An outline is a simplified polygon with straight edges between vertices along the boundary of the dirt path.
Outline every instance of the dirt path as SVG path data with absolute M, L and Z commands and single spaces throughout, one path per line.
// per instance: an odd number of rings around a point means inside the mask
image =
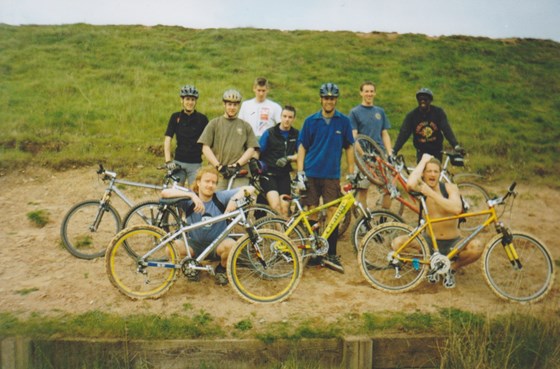
M 265 306 L 249 304 L 240 299 L 230 287 L 217 287 L 210 276 L 205 275 L 199 283 L 189 283 L 182 277 L 162 299 L 136 302 L 130 301 L 113 287 L 105 274 L 103 259 L 87 261 L 74 258 L 60 244 L 59 229 L 62 218 L 72 204 L 90 198 L 98 198 L 104 188 L 91 168 L 62 172 L 53 172 L 41 168 L 0 176 L 1 196 L 0 264 L 0 311 L 25 316 L 35 312 L 47 315 L 67 313 L 82 313 L 93 310 L 119 314 L 134 314 L 138 313 L 165 314 L 205 311 L 224 324 L 230 325 L 246 318 L 263 323 L 297 318 L 306 319 L 315 317 L 331 321 L 361 313 L 383 311 L 430 312 L 449 307 L 490 314 L 514 311 L 559 315 L 560 278 L 556 278 L 554 289 L 544 301 L 533 305 L 525 306 L 504 302 L 495 296 L 484 282 L 478 263 L 470 266 L 457 279 L 457 288 L 448 291 L 440 285 L 423 284 L 414 291 L 403 294 L 390 295 L 371 288 L 360 274 L 347 234 L 340 241 L 339 248 L 346 271 L 344 275 L 319 267 L 306 268 L 302 281 L 292 297 L 283 303 Z M 530 232 L 546 244 L 557 261 L 560 256 L 560 246 L 556 237 L 560 218 L 560 191 L 520 183 L 518 187 L 520 194 L 516 200 L 513 215 L 503 218 L 515 229 Z M 51 222 L 43 228 L 35 228 L 26 218 L 26 213 L 40 209 L 49 210 Z M 153 192 L 136 193 L 137 198 L 156 198 L 157 194 Z M 503 185 L 492 189 L 498 192 L 507 187 Z

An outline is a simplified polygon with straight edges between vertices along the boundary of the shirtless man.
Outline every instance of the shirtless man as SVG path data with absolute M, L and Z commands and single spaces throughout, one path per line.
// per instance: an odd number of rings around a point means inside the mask
M 410 176 L 407 185 L 408 189 L 422 193 L 425 196 L 427 209 L 431 218 L 437 218 L 461 214 L 463 210 L 460 194 L 457 185 L 450 183 L 443 183 L 439 182 L 439 178 L 441 170 L 441 162 L 436 158 L 429 154 L 423 154 L 419 163 Z M 455 288 L 455 281 L 454 274 L 460 268 L 477 260 L 482 255 L 482 250 L 481 243 L 477 240 L 471 240 L 459 254 L 453 258 L 451 266 L 451 272 L 444 278 L 444 286 L 448 288 Z M 446 255 L 461 238 L 457 220 L 450 220 L 450 221 L 435 223 L 432 226 L 434 234 L 438 244 L 438 249 L 441 254 Z M 430 237 L 425 235 L 426 241 L 432 250 L 432 243 Z M 395 240 L 394 245 L 400 244 L 406 240 Z

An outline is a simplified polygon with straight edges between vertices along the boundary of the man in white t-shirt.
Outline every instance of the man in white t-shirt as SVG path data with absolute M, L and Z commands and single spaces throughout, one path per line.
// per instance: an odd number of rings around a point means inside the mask
M 253 129 L 255 136 L 258 138 L 268 129 L 274 126 L 281 121 L 281 115 L 282 109 L 279 104 L 266 98 L 270 87 L 267 78 L 259 77 L 255 79 L 253 86 L 253 91 L 255 94 L 255 98 L 243 102 L 239 112 L 239 118 L 249 123 Z

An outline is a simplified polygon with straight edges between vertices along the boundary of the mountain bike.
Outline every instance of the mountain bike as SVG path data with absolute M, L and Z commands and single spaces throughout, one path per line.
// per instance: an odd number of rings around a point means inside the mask
M 123 218 L 123 229 L 136 225 L 144 224 L 153 225 L 162 228 L 167 232 L 179 229 L 182 224 L 180 224 L 181 214 L 180 208 L 174 206 L 170 206 L 167 202 L 159 200 L 149 200 L 137 204 L 131 208 Z M 248 220 L 253 223 L 258 219 L 267 216 L 271 216 L 278 215 L 278 212 L 273 209 L 269 206 L 261 203 L 253 203 L 245 209 L 245 214 Z M 245 169 L 238 168 L 228 180 L 228 185 L 226 190 L 230 190 L 236 178 L 244 177 L 248 175 L 248 171 Z M 251 186 L 255 187 L 258 193 L 263 193 L 260 184 L 260 175 L 254 174 L 249 180 Z M 235 233 L 241 236 L 244 230 L 242 227 L 238 227 Z M 171 187 L 189 191 L 176 183 Z
M 167 292 L 175 282 L 179 270 L 189 279 L 195 279 L 203 271 L 215 274 L 211 265 L 203 263 L 223 240 L 230 234 L 236 225 L 243 225 L 246 234 L 238 240 L 228 256 L 227 273 L 230 284 L 237 294 L 246 301 L 258 303 L 269 303 L 283 301 L 291 295 L 299 283 L 303 271 L 299 253 L 288 237 L 280 233 L 269 230 L 258 230 L 247 220 L 245 211 L 252 199 L 247 191 L 243 198 L 236 200 L 237 210 L 190 225 L 185 225 L 173 232 L 166 232 L 162 229 L 151 225 L 139 225 L 124 229 L 112 239 L 106 251 L 105 260 L 106 271 L 112 284 L 123 294 L 134 300 L 150 298 L 157 299 Z M 208 226 L 225 220 L 230 221 L 225 230 L 195 258 L 190 252 L 187 233 L 195 229 Z M 178 250 L 183 245 L 186 256 L 179 261 Z M 175 198 L 175 202 L 185 201 L 181 198 Z M 174 203 L 168 199 L 170 206 Z
M 431 283 L 436 283 L 443 276 L 445 286 L 452 272 L 451 265 L 453 258 L 463 250 L 469 242 L 488 226 L 493 225 L 498 234 L 487 242 L 481 258 L 482 270 L 485 280 L 492 291 L 501 298 L 510 301 L 522 303 L 527 302 L 535 302 L 543 298 L 552 288 L 554 277 L 554 262 L 545 245 L 531 235 L 521 232 L 513 232 L 498 219 L 496 206 L 505 205 L 508 198 L 515 198 L 515 183 L 513 183 L 505 195 L 487 201 L 487 209 L 482 211 L 441 218 L 431 218 L 426 210 L 425 199 L 418 194 L 425 213 L 422 222 L 415 228 L 405 224 L 393 223 L 381 224 L 370 231 L 363 239 L 362 247 L 358 257 L 361 272 L 368 282 L 374 287 L 385 292 L 394 293 L 409 291 L 426 279 Z M 471 233 L 456 244 L 447 255 L 440 254 L 432 227 L 434 223 L 465 218 L 483 215 L 487 219 Z M 429 237 L 433 245 L 433 252 L 429 247 L 425 237 Z M 399 246 L 400 241 L 404 242 Z
M 64 217 L 61 226 L 61 238 L 64 246 L 73 256 L 83 259 L 92 259 L 103 256 L 107 245 L 113 236 L 121 230 L 122 226 L 121 215 L 111 203 L 113 194 L 117 195 L 127 206 L 133 207 L 134 203 L 116 185 L 121 185 L 160 190 L 167 187 L 172 183 L 177 182 L 173 172 L 168 171 L 164 177 L 162 185 L 157 185 L 130 181 L 117 178 L 117 173 L 106 170 L 101 163 L 97 172 L 103 182 L 109 182 L 100 200 L 88 200 L 75 204 Z
M 394 162 L 390 162 L 385 153 L 373 139 L 365 135 L 358 135 L 354 147 L 356 162 L 359 169 L 368 179 L 371 183 L 376 185 L 382 193 L 387 194 L 400 203 L 397 213 L 402 217 L 405 207 L 419 215 L 419 204 L 415 197 L 408 193 L 406 183 L 410 168 L 406 166 L 403 155 L 399 155 Z M 486 201 L 490 199 L 488 192 L 478 184 L 463 180 L 469 176 L 479 176 L 471 173 L 464 173 L 454 176 L 449 169 L 449 165 L 464 166 L 464 157 L 459 153 L 451 151 L 442 152 L 445 157 L 440 176 L 440 182 L 455 183 L 458 187 L 466 210 L 473 213 L 486 209 Z M 485 219 L 481 217 L 472 217 L 469 219 L 465 218 L 461 225 L 461 230 L 472 231 Z
M 300 197 L 295 195 L 291 196 L 284 195 L 283 199 L 292 203 L 297 210 L 289 219 L 278 217 L 266 217 L 256 221 L 255 227 L 259 229 L 263 228 L 272 229 L 285 233 L 301 251 L 304 263 L 308 262 L 311 257 L 323 256 L 327 254 L 329 245 L 327 240 L 335 228 L 350 211 L 353 207 L 358 216 L 351 233 L 351 241 L 355 251 L 357 251 L 360 243 L 360 239 L 367 231 L 384 222 L 392 221 L 403 222 L 402 218 L 395 214 L 384 210 L 372 211 L 364 207 L 355 197 L 358 182 L 362 179 L 360 173 L 355 178 L 343 187 L 344 195 L 332 201 L 309 210 L 305 210 L 300 202 Z M 312 224 L 310 217 L 322 212 L 328 208 L 338 205 L 334 215 L 327 224 L 321 225 L 319 222 Z

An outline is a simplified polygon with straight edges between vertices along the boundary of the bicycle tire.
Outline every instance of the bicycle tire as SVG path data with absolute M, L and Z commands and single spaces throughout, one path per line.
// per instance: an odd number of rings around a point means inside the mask
M 258 248 L 265 264 L 255 263 L 247 257 L 252 255 L 256 261 L 257 250 L 251 242 L 248 234 L 239 240 L 228 256 L 228 262 L 227 273 L 230 284 L 236 293 L 243 299 L 252 303 L 272 303 L 284 301 L 295 291 L 301 279 L 303 269 L 299 252 L 288 237 L 279 232 L 264 229 L 259 231 L 259 239 L 261 243 Z
M 171 232 L 176 231 L 181 225 L 180 217 L 175 210 L 169 206 L 163 205 L 162 206 L 158 200 L 151 200 L 138 203 L 128 211 L 123 220 L 123 229 L 138 225 L 152 225 L 162 229 L 168 233 Z
M 398 237 L 402 236 L 407 238 L 414 232 L 414 228 L 406 224 L 390 222 L 379 225 L 366 234 L 363 241 L 361 250 L 358 255 L 358 261 L 360 269 L 367 282 L 375 288 L 390 293 L 400 293 L 408 291 L 414 288 L 423 281 L 428 270 L 428 265 L 420 261 L 429 260 L 429 250 L 425 241 L 422 236 L 417 237 L 414 244 L 410 245 L 399 253 L 399 257 L 410 258 L 418 260 L 418 265 L 415 267 L 412 262 L 399 261 L 394 265 L 387 259 L 392 251 L 391 242 Z M 397 275 L 395 266 L 399 266 L 399 275 Z
M 66 214 L 63 219 L 60 232 L 63 245 L 72 255 L 78 258 L 89 260 L 103 256 L 110 241 L 121 229 L 121 219 L 119 213 L 113 206 L 108 203 L 104 204 L 104 209 L 100 209 L 100 200 L 87 200 L 74 205 Z M 100 217 L 99 224 L 93 232 L 92 227 L 98 216 Z
M 356 159 L 356 163 L 359 169 L 367 178 L 374 185 L 381 187 L 385 187 L 386 184 L 384 178 L 385 177 L 384 168 L 380 168 L 378 162 L 378 157 L 385 161 L 385 153 L 375 141 L 368 136 L 360 134 L 356 137 L 354 147 L 354 154 Z M 361 147 L 363 153 L 359 153 L 358 147 Z
M 351 235 L 351 240 L 354 252 L 357 253 L 360 249 L 360 241 L 370 230 L 379 225 L 385 223 L 389 222 L 393 222 L 404 223 L 403 218 L 398 215 L 386 210 L 369 210 L 370 216 L 369 222 L 366 216 L 361 216 L 354 224 L 352 228 Z
M 468 205 L 468 212 L 473 213 L 486 210 L 488 209 L 487 202 L 490 198 L 490 197 L 486 190 L 477 184 L 470 182 L 459 182 L 457 185 L 462 198 Z M 488 215 L 483 215 L 481 216 L 477 216 L 465 218 L 460 222 L 460 229 L 467 231 L 473 231 L 483 223 L 488 217 Z
M 255 225 L 256 221 L 267 216 L 280 216 L 278 212 L 269 206 L 262 204 L 258 203 L 249 206 L 244 209 L 245 216 L 248 224 Z M 229 236 L 237 239 L 245 235 L 247 230 L 241 224 L 237 224 L 232 230 Z
M 138 225 L 151 225 L 162 229 L 167 233 L 174 232 L 180 228 L 183 225 L 180 216 L 169 206 L 165 205 L 161 205 L 159 201 L 152 200 L 139 203 L 129 210 L 124 218 L 123 225 L 123 229 Z M 134 251 L 133 247 L 129 247 L 127 243 L 125 242 L 124 246 L 129 252 L 131 256 L 136 257 L 140 256 Z
M 135 255 L 144 255 L 153 248 L 167 233 L 160 228 L 148 225 L 139 225 L 125 229 L 114 237 L 106 251 L 105 262 L 106 271 L 110 281 L 121 293 L 133 300 L 146 299 L 157 299 L 167 292 L 175 282 L 178 269 L 153 266 L 141 268 L 139 263 L 140 257 L 136 257 L 129 252 L 128 248 L 132 248 Z M 165 261 L 176 264 L 178 260 L 177 253 L 172 241 L 164 247 L 153 254 L 147 261 L 161 262 Z
M 299 251 L 302 257 L 302 263 L 305 265 L 309 258 L 305 256 L 310 252 L 307 249 L 309 241 L 308 242 L 310 236 L 299 223 L 289 234 L 285 233 L 288 229 L 288 223 L 291 219 L 285 219 L 281 217 L 273 216 L 269 216 L 259 219 L 254 225 L 256 229 L 267 229 L 276 231 L 284 234 L 290 238 L 294 245 Z
M 508 259 L 502 245 L 502 235 L 497 235 L 488 242 L 482 257 L 482 268 L 485 279 L 489 287 L 496 295 L 504 300 L 521 303 L 532 303 L 542 300 L 552 289 L 554 278 L 554 262 L 546 246 L 530 234 L 519 233 L 513 233 L 512 243 L 519 257 L 522 268 L 515 268 Z

